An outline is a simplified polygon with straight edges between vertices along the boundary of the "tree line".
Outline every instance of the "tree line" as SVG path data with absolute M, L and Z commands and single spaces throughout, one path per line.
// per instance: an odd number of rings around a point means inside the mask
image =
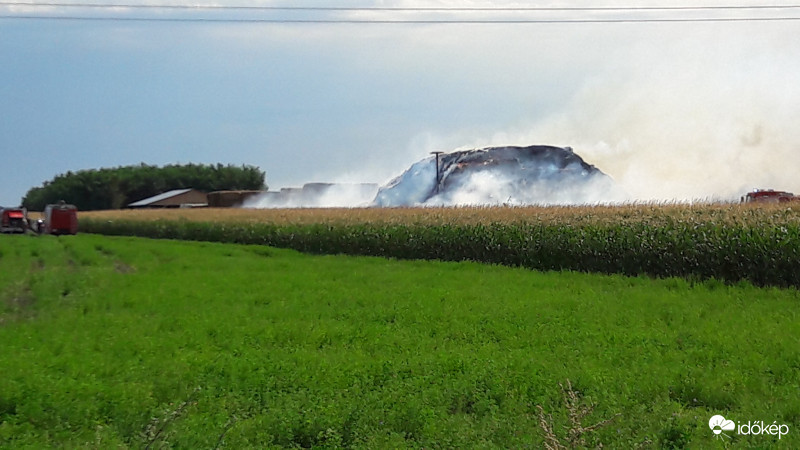
M 23 198 L 22 205 L 30 210 L 43 210 L 46 205 L 62 200 L 75 205 L 81 210 L 120 209 L 133 202 L 175 189 L 192 188 L 207 192 L 222 190 L 253 190 L 266 189 L 264 172 L 257 167 L 245 165 L 239 166 L 228 165 L 178 164 L 160 167 L 143 164 L 136 166 L 126 166 L 76 171 L 58 175 L 49 181 L 45 181 L 42 186 L 31 188 Z

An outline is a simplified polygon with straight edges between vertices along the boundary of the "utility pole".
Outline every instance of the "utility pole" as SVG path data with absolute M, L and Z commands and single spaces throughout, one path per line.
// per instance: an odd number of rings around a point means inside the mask
M 434 151 L 430 152 L 430 153 L 435 155 L 436 181 L 435 189 L 435 193 L 438 194 L 441 181 L 440 168 L 439 159 L 439 155 L 443 153 L 445 153 L 441 151 Z

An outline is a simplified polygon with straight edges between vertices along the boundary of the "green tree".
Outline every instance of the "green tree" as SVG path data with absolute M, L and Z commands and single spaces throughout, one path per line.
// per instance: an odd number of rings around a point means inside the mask
M 58 175 L 40 186 L 31 188 L 22 200 L 22 205 L 31 210 L 42 210 L 48 204 L 64 200 L 75 205 L 81 210 L 118 209 L 130 203 L 173 189 L 192 188 L 207 192 L 218 190 L 255 190 L 266 189 L 265 173 L 257 167 L 246 165 L 239 166 L 218 164 L 214 165 L 190 164 L 159 167 L 142 163 L 136 166 L 82 170 Z

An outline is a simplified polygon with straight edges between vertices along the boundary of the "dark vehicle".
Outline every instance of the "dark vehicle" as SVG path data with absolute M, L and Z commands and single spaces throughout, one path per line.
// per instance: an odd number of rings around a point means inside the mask
M 67 234 L 77 234 L 78 230 L 77 208 L 73 205 L 62 202 L 56 204 L 52 204 L 45 207 L 43 222 L 39 226 L 39 233 L 60 235 Z
M 4 208 L 0 207 L 0 232 L 5 233 L 24 233 L 28 229 L 27 212 L 25 208 L 17 207 L 19 208 Z

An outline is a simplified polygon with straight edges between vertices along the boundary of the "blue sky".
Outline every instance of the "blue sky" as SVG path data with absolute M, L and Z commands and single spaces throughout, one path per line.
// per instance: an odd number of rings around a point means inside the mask
M 271 189 L 317 181 L 358 181 L 383 183 L 432 151 L 482 146 L 547 144 L 569 146 L 642 199 L 734 197 L 755 186 L 800 191 L 800 136 L 795 123 L 800 114 L 800 48 L 795 43 L 800 21 L 670 23 L 496 24 L 333 24 L 150 22 L 12 19 L 16 16 L 193 17 L 277 17 L 274 12 L 50 9 L 0 5 L 0 64 L 0 164 L 5 172 L 0 183 L 0 204 L 17 204 L 28 189 L 67 171 L 134 164 L 211 163 L 258 165 L 266 174 Z M 711 12 L 585 12 L 525 13 L 535 18 L 689 17 Z M 514 6 L 516 2 L 412 1 L 359 2 L 383 6 Z M 326 17 L 367 19 L 471 16 L 357 11 L 324 13 Z M 770 11 L 722 11 L 734 17 L 800 16 L 799 9 Z M 557 6 L 588 6 L 597 2 L 550 2 Z M 280 5 L 277 1 L 243 2 L 225 5 Z M 341 5 L 345 2 L 317 2 L 303 5 Z

